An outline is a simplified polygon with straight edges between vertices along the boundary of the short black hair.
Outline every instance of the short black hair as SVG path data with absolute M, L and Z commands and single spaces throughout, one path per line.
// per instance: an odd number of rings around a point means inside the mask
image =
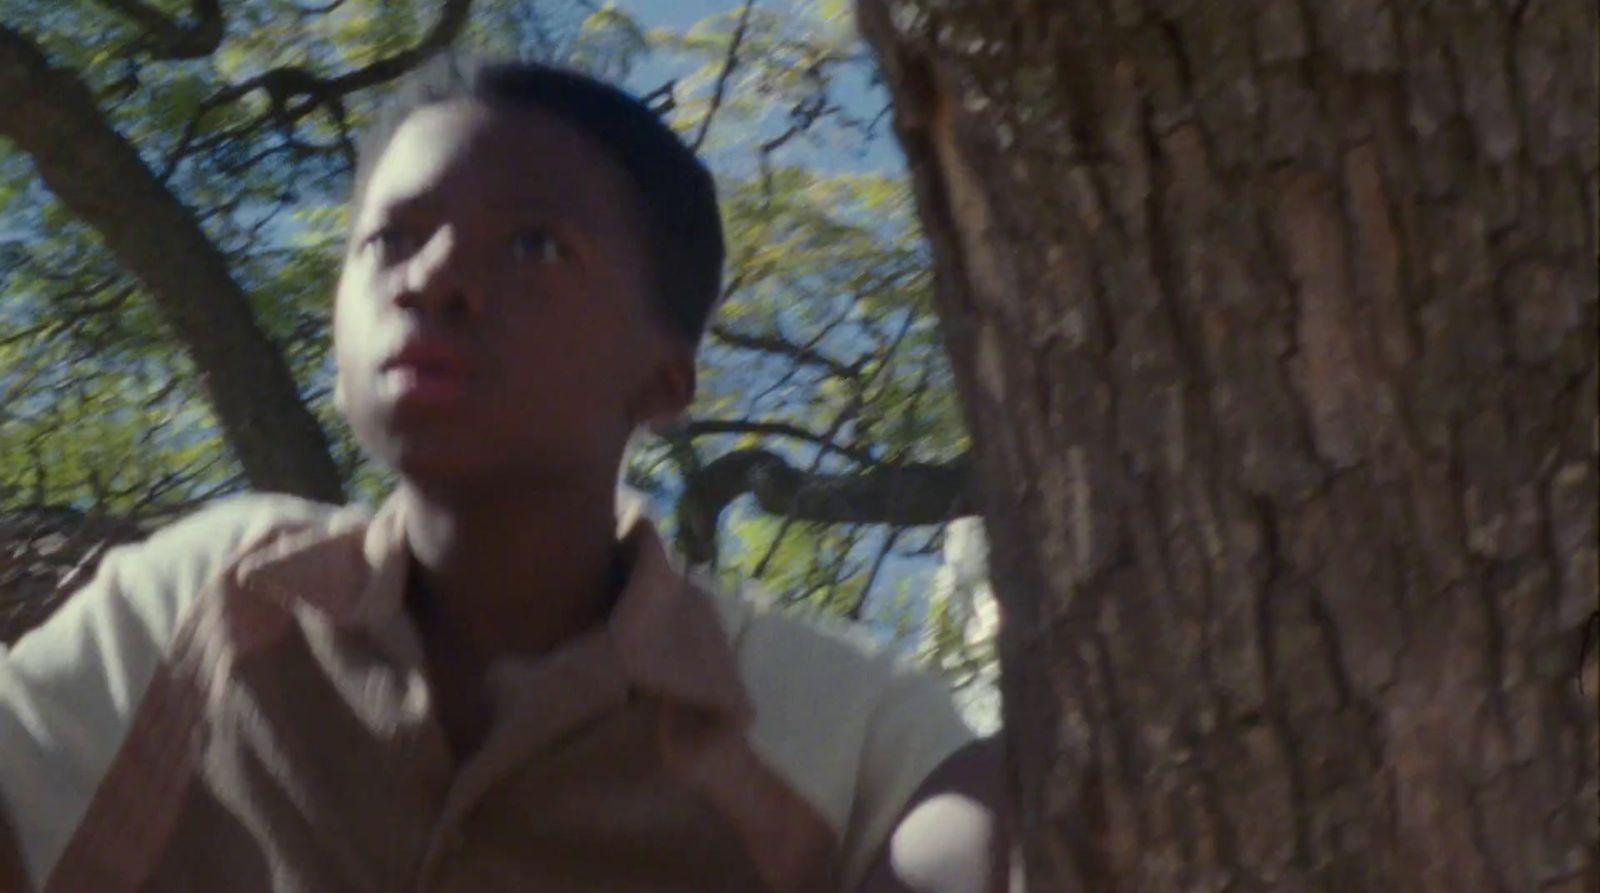
M 411 114 L 424 107 L 459 100 L 476 101 L 492 107 L 535 110 L 554 115 L 592 139 L 623 172 L 637 195 L 651 270 L 656 286 L 653 301 L 661 322 L 696 346 L 720 295 L 725 250 L 714 180 L 695 154 L 652 109 L 626 92 L 576 71 L 530 62 L 475 62 L 442 55 L 421 66 L 398 83 L 359 142 L 351 203 L 352 226 L 374 168 L 397 130 Z

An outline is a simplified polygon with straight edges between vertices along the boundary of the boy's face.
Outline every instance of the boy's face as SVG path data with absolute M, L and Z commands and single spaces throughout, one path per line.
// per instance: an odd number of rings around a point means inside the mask
M 418 109 L 399 127 L 372 172 L 361 207 L 352 209 L 355 227 L 338 288 L 335 331 L 339 401 L 362 446 L 415 484 L 447 492 L 582 482 L 610 490 L 623 447 L 635 424 L 685 409 L 693 393 L 693 350 L 657 323 L 649 305 L 649 272 L 632 190 L 622 174 L 585 135 L 551 115 L 461 101 Z

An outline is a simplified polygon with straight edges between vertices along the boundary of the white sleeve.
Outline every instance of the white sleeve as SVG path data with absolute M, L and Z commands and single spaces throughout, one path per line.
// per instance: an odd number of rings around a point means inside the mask
M 739 660 L 742 680 L 756 710 L 749 741 L 759 757 L 817 810 L 837 836 L 840 874 L 848 890 L 861 879 L 923 781 L 951 755 L 977 738 L 955 707 L 952 696 L 942 680 L 900 658 L 856 628 L 838 624 L 812 625 L 731 596 L 718 598 Z
M 43 886 L 123 741 L 126 729 L 182 618 L 207 583 L 243 545 L 280 524 L 325 513 L 330 508 L 288 497 L 251 496 L 228 500 L 162 530 L 146 542 L 109 550 L 90 582 L 71 596 L 50 619 L 24 636 L 8 651 L 0 651 L 0 810 L 9 820 L 27 874 L 35 886 Z
M 883 689 L 867 721 L 852 805 L 841 841 L 841 860 L 847 885 L 857 883 L 875 859 L 913 797 L 931 773 L 960 749 L 973 742 L 977 736 L 959 715 L 950 692 L 941 680 L 926 671 L 901 666 L 888 686 Z

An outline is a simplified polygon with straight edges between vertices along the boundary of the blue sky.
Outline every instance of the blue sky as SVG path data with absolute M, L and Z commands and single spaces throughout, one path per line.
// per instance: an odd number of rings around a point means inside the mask
M 740 4 L 715 0 L 623 0 L 616 5 L 631 14 L 654 25 L 679 29 L 689 26 L 710 15 L 720 12 L 738 9 Z

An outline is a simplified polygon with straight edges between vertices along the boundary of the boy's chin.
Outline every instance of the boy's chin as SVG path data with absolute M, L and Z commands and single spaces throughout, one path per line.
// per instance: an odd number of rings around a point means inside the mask
M 406 482 L 427 490 L 438 490 L 468 488 L 495 475 L 483 457 L 468 455 L 466 451 L 435 448 L 413 448 L 400 450 L 385 460 L 386 464 L 397 472 Z
M 397 474 L 407 483 L 427 491 L 449 490 L 472 486 L 479 479 L 493 476 L 495 457 L 483 455 L 480 443 L 455 443 L 448 439 L 434 438 L 418 439 L 387 437 L 378 442 L 365 442 L 362 447 L 368 455 Z
M 518 492 L 537 492 L 557 481 L 571 482 L 582 478 L 571 469 L 563 472 L 557 463 L 531 461 L 527 456 L 513 458 L 466 447 L 449 448 L 443 445 L 431 444 L 427 446 L 409 445 L 382 459 L 386 465 L 396 471 L 405 483 L 423 493 L 443 498 L 500 499 Z

